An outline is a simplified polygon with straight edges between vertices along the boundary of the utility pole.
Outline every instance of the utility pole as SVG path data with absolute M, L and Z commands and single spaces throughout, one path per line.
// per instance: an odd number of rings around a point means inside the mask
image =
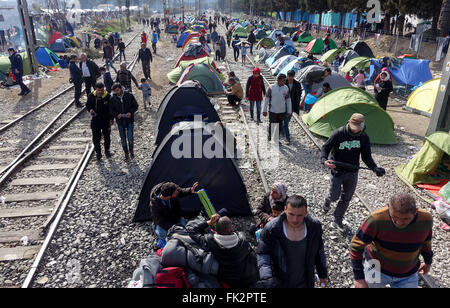
M 439 131 L 445 131 L 449 132 L 450 128 L 450 87 L 450 53 L 447 53 L 446 58 L 443 64 L 442 75 L 435 102 L 432 114 L 427 132 L 427 136 L 434 132 Z
M 185 13 L 184 0 L 182 0 L 181 8 L 182 14 L 182 24 L 184 24 L 184 15 Z
M 250 16 L 251 20 L 253 20 L 254 10 L 254 0 L 250 0 Z
M 36 50 L 34 38 L 34 29 L 29 15 L 27 1 L 25 0 L 17 0 L 17 4 L 18 10 L 20 16 L 25 43 L 29 61 L 30 61 L 30 66 L 34 74 L 39 75 L 38 63 L 36 57 L 35 50 Z

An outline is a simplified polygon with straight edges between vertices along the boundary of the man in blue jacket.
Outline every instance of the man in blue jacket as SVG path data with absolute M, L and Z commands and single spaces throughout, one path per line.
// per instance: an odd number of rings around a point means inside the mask
M 8 50 L 10 62 L 11 62 L 11 66 L 12 72 L 15 78 L 21 89 L 21 92 L 17 95 L 21 96 L 24 96 L 30 93 L 31 91 L 23 82 L 22 75 L 23 77 L 23 61 L 21 55 L 14 50 L 14 48 L 9 48 Z
M 141 48 L 138 53 L 138 57 L 137 62 L 141 61 L 142 63 L 142 70 L 146 79 L 151 79 L 150 72 L 151 74 L 150 63 L 151 61 L 152 63 L 152 54 L 149 48 L 147 48 L 145 43 L 141 43 Z
M 71 55 L 70 58 L 69 68 L 70 74 L 70 80 L 74 85 L 75 90 L 74 97 L 76 107 L 82 107 L 80 100 L 82 89 L 83 80 L 83 76 L 82 71 L 77 64 L 78 59 L 76 55 Z

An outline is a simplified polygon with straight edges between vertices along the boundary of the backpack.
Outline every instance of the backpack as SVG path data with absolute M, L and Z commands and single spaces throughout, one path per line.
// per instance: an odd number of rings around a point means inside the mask
M 179 267 L 168 267 L 160 270 L 156 275 L 155 283 L 152 285 L 156 288 L 189 288 L 191 287 L 186 277 L 186 275 L 183 269 Z

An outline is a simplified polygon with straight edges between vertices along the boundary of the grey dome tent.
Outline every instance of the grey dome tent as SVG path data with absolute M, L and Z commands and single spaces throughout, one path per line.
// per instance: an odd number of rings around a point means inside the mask
M 372 50 L 371 49 L 365 42 L 361 41 L 357 41 L 350 46 L 350 50 L 351 49 L 358 53 L 359 56 L 373 58 L 375 57 Z
M 187 81 L 182 84 L 171 89 L 162 101 L 158 109 L 157 116 L 156 131 L 157 129 L 155 144 L 159 144 L 170 131 L 174 123 L 182 121 L 186 121 L 186 119 L 193 119 L 193 115 L 202 115 L 204 121 L 209 122 L 214 122 L 221 121 L 213 105 L 207 95 L 205 90 L 198 81 Z
M 344 61 L 342 62 L 341 67 L 345 66 L 345 64 L 351 60 L 360 56 L 358 53 L 351 49 L 349 49 L 344 53 L 343 58 L 344 56 Z
M 326 79 L 319 83 L 314 83 L 311 88 L 311 92 L 317 92 L 322 86 L 325 82 L 329 83 L 332 90 L 344 87 L 351 87 L 351 85 L 344 77 L 340 75 L 336 72 L 332 71 L 332 74 L 326 78 Z M 296 78 L 299 82 L 303 82 L 304 78 L 310 73 L 314 71 L 323 71 L 325 67 L 318 65 L 310 65 L 303 68 L 296 74 Z
M 151 165 L 146 174 L 140 194 L 133 222 L 139 222 L 151 220 L 150 203 L 150 194 L 153 187 L 160 183 L 170 181 L 184 187 L 191 187 L 195 181 L 199 181 L 199 189 L 205 189 L 217 212 L 223 208 L 227 209 L 230 216 L 251 216 L 252 212 L 249 203 L 246 188 L 239 170 L 232 158 L 234 154 L 230 152 L 230 144 L 234 144 L 234 136 L 219 123 L 205 125 L 201 128 L 194 128 L 194 122 L 181 122 L 174 126 L 170 134 L 166 136 L 155 152 Z M 197 194 L 180 199 L 181 210 L 184 217 L 193 217 L 197 216 L 202 206 Z M 201 139 L 203 150 L 198 159 L 194 157 L 194 143 Z M 213 149 L 216 154 L 209 158 L 206 149 Z M 226 137 L 220 138 L 217 133 L 213 135 L 213 131 L 221 132 Z M 174 153 L 173 148 L 183 152 L 184 156 L 178 152 Z M 185 144 L 179 140 L 187 141 Z

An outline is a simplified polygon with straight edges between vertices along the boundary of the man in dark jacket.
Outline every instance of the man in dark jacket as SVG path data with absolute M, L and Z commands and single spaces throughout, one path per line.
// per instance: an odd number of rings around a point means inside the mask
M 186 222 L 181 215 L 181 208 L 179 198 L 182 198 L 196 194 L 195 190 L 198 186 L 198 182 L 195 182 L 191 188 L 180 188 L 177 184 L 170 182 L 165 183 L 161 183 L 152 188 L 150 196 L 151 199 L 150 204 L 150 208 L 155 232 L 159 241 L 165 242 L 168 231 L 173 225 L 178 224 L 185 226 Z
M 290 69 L 287 73 L 287 77 L 286 84 L 289 89 L 292 107 L 292 112 L 299 114 L 300 108 L 300 102 L 302 94 L 302 89 L 301 84 L 297 81 L 295 79 L 295 71 L 291 70 Z M 286 116 L 283 121 L 284 131 L 287 140 L 290 142 L 290 136 L 289 125 L 291 118 L 291 117 Z
M 23 82 L 23 63 L 22 56 L 13 49 L 15 48 L 8 48 L 9 58 L 11 65 L 12 73 L 14 76 L 21 89 L 21 92 L 17 95 L 21 96 L 24 96 L 30 93 L 31 91 Z
M 213 215 L 209 221 L 198 224 L 193 229 L 188 229 L 190 236 L 206 250 L 211 252 L 219 264 L 217 277 L 219 281 L 224 283 L 232 288 L 243 288 L 254 287 L 259 279 L 259 274 L 256 255 L 242 232 L 233 232 L 233 225 L 231 219 L 222 211 L 217 215 Z M 210 226 L 216 224 L 215 229 L 216 233 L 211 232 Z
M 112 62 L 112 60 L 114 56 L 114 50 L 113 45 L 109 45 L 108 42 L 104 42 L 103 49 L 103 59 L 105 62 L 105 66 L 107 70 L 109 70 L 109 66 L 111 66 L 117 74 L 117 71 L 113 65 Z
M 351 200 L 356 188 L 358 177 L 358 172 L 360 160 L 360 156 L 366 165 L 379 176 L 384 175 L 385 170 L 377 166 L 372 157 L 369 136 L 364 132 L 365 126 L 365 116 L 355 112 L 351 117 L 346 125 L 334 131 L 321 149 L 321 162 L 327 167 L 331 169 L 331 185 L 329 193 L 325 200 L 323 207 L 325 213 L 329 212 L 331 202 L 335 202 L 340 198 L 334 213 L 334 222 L 331 226 L 336 227 L 342 231 L 345 229 L 343 218 Z M 328 158 L 331 151 L 331 159 Z
M 110 147 L 111 140 L 110 136 L 111 130 L 111 125 L 113 124 L 114 118 L 110 113 L 109 107 L 111 95 L 106 91 L 103 83 L 100 82 L 95 84 L 95 90 L 88 97 L 86 105 L 86 110 L 92 115 L 91 124 L 92 135 L 94 147 L 98 161 L 102 159 L 101 146 L 101 137 L 103 133 L 104 140 L 105 154 L 107 158 L 111 158 Z
M 250 44 L 250 54 L 253 54 L 253 47 L 256 42 L 256 37 L 253 31 L 251 31 L 247 39 Z
M 88 97 L 91 92 L 91 88 L 95 85 L 97 78 L 101 75 L 99 69 L 99 68 L 95 62 L 87 58 L 86 53 L 85 55 L 84 53 L 80 55 L 80 67 L 82 71 L 83 78 L 84 84 L 85 82 L 86 94 Z
M 134 140 L 133 136 L 134 132 L 134 114 L 138 109 L 138 104 L 133 94 L 126 92 L 119 83 L 115 83 L 112 88 L 114 94 L 111 100 L 110 105 L 110 113 L 116 120 L 122 144 L 123 149 L 125 154 L 125 160 L 129 160 L 130 156 L 133 160 L 134 156 Z
M 120 37 L 117 49 L 119 52 L 120 62 L 122 62 L 122 57 L 123 55 L 123 60 L 126 61 L 125 51 L 126 47 L 124 42 L 123 42 L 121 38 Z
M 147 48 L 145 43 L 141 43 L 141 48 L 138 53 L 138 55 L 137 62 L 141 61 L 142 63 L 142 70 L 146 79 L 151 79 L 150 73 L 151 74 L 150 62 L 152 62 L 152 54 L 149 48 Z
M 69 68 L 70 74 L 70 80 L 74 85 L 74 99 L 76 107 L 82 107 L 80 100 L 82 90 L 82 86 L 83 80 L 82 71 L 77 65 L 77 61 L 78 59 L 76 55 L 71 55 L 70 58 Z
M 261 237 L 258 246 L 258 264 L 262 286 L 267 287 L 302 288 L 313 288 L 315 283 L 315 270 L 317 271 L 322 287 L 326 287 L 327 283 L 327 271 L 326 260 L 322 236 L 322 227 L 319 221 L 309 216 L 307 210 L 307 203 L 305 199 L 298 195 L 294 195 L 288 198 L 285 210 L 281 215 L 271 221 L 266 225 L 261 233 Z
M 121 86 L 125 88 L 126 91 L 132 93 L 132 89 L 131 82 L 132 80 L 138 89 L 140 87 L 139 86 L 136 79 L 131 72 L 131 71 L 128 70 L 125 62 L 120 63 L 120 69 L 117 73 L 117 74 L 115 82 L 119 82 Z

